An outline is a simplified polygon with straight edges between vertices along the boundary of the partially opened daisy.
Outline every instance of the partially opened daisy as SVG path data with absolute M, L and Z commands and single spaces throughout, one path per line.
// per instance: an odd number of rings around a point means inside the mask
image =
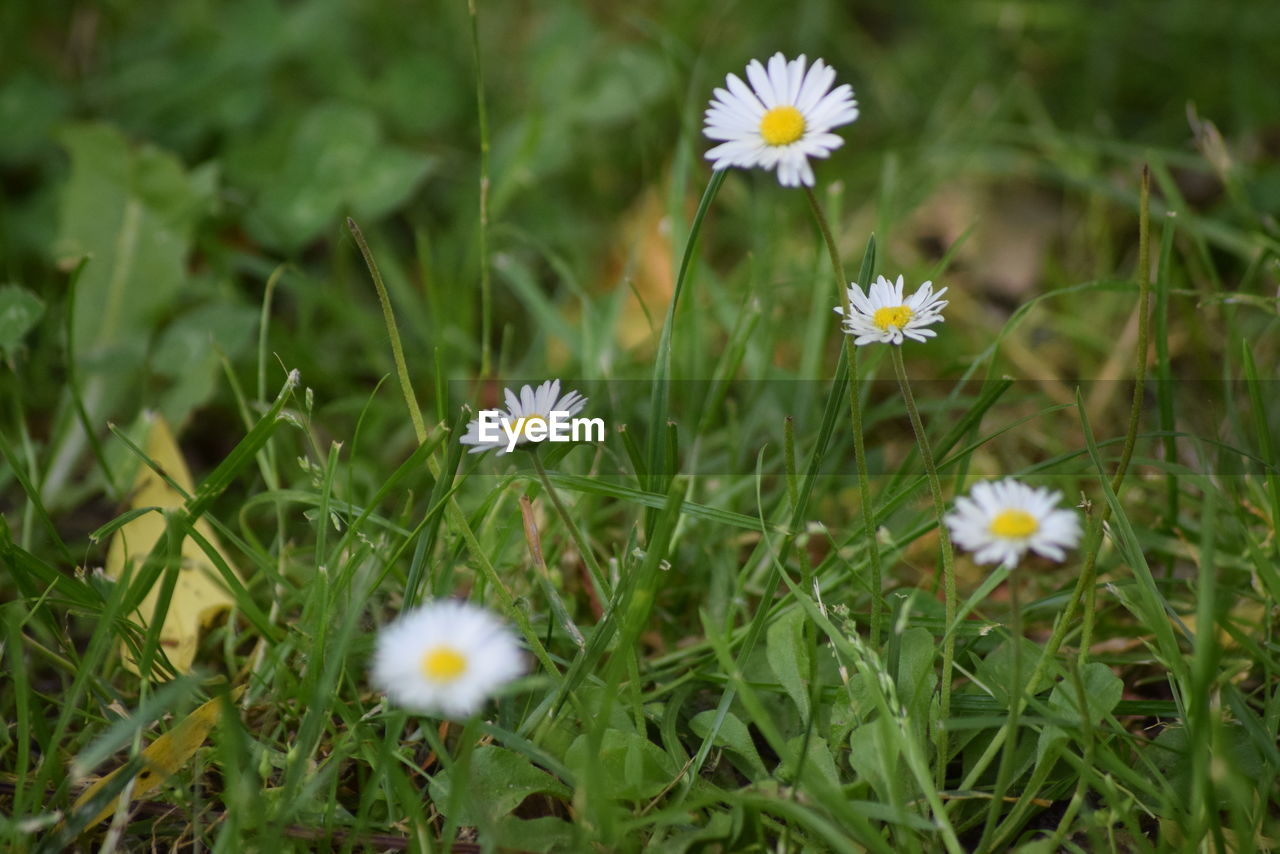
M 394 703 L 419 712 L 461 719 L 475 713 L 499 687 L 521 675 L 525 670 L 518 642 L 505 625 L 487 609 L 459 600 L 442 600 L 424 605 L 385 627 L 379 635 L 372 670 L 372 683 Z
M 490 411 L 487 418 L 470 420 L 466 433 L 458 440 L 463 444 L 473 446 L 468 453 L 480 453 L 496 447 L 502 455 L 529 441 L 530 425 L 539 423 L 541 428 L 546 428 L 552 420 L 553 413 L 563 413 L 564 419 L 575 415 L 585 407 L 588 400 L 575 390 L 560 396 L 560 384 L 559 379 L 542 383 L 535 389 L 528 385 L 522 386 L 518 397 L 509 387 L 503 390 L 508 409 Z
M 847 300 L 853 309 L 850 313 L 845 306 L 838 306 L 833 310 L 844 318 L 842 329 L 848 334 L 856 336 L 854 343 L 859 346 L 877 342 L 902 345 L 904 337 L 923 342 L 937 333 L 926 327 L 943 321 L 942 310 L 949 302 L 940 298 L 948 289 L 944 287 L 935 293 L 930 282 L 923 283 L 911 297 L 904 297 L 904 278 L 900 275 L 894 284 L 880 275 L 867 294 L 855 283 L 850 283 L 847 292 Z
M 998 482 L 977 482 L 968 496 L 956 498 L 954 510 L 944 517 L 953 541 L 966 550 L 974 553 L 974 560 L 982 564 L 999 562 L 1010 569 L 1017 565 L 1028 550 L 1060 562 L 1066 559 L 1066 550 L 1077 545 L 1081 535 L 1081 526 L 1076 512 L 1058 507 L 1063 493 L 1029 486 L 1011 478 Z
M 855 121 L 859 113 L 851 87 L 845 84 L 831 90 L 836 73 L 820 59 L 807 68 L 804 54 L 789 62 L 778 52 L 768 62 L 767 68 L 755 59 L 745 68 L 750 87 L 734 74 L 727 74 L 726 88 L 717 88 L 705 115 L 705 136 L 723 142 L 706 152 L 716 171 L 730 167 L 776 169 L 782 186 L 814 185 L 815 180 L 809 157 L 824 158 L 844 143 L 831 129 Z

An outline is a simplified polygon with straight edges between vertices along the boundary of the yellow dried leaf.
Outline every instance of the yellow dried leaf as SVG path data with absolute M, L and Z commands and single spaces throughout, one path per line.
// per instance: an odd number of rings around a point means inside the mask
M 166 779 L 184 766 L 202 744 L 221 715 L 221 699 L 216 697 L 197 708 L 168 732 L 160 736 L 140 753 L 143 763 L 136 780 L 132 794 L 132 799 L 138 799 L 160 787 Z M 95 782 L 84 790 L 74 803 L 73 809 L 79 809 L 123 770 L 119 768 Z M 86 824 L 85 828 L 92 827 L 114 813 L 120 800 L 118 795 Z M 243 694 L 246 686 L 239 686 L 231 692 L 232 703 Z
M 181 565 L 171 601 L 159 634 L 159 643 L 178 673 L 190 672 L 200 630 L 222 611 L 235 603 L 226 589 L 217 570 L 197 543 L 188 536 L 181 545 Z M 166 520 L 163 514 L 152 512 L 140 515 L 116 531 L 109 546 L 104 572 L 111 578 L 120 578 L 126 566 L 132 563 L 134 573 L 165 534 Z M 191 475 L 166 420 L 158 414 L 150 416 L 151 425 L 145 447 L 146 454 L 177 484 L 189 494 L 195 491 Z M 184 497 L 148 466 L 142 464 L 135 479 L 130 505 L 132 509 L 148 507 L 179 508 L 184 504 Z M 143 626 L 149 625 L 154 614 L 163 576 L 160 576 L 140 605 L 137 616 Z M 218 541 L 211 525 L 202 518 L 193 526 L 213 547 L 232 570 L 237 571 Z M 122 661 L 129 670 L 138 674 L 138 666 L 126 644 Z

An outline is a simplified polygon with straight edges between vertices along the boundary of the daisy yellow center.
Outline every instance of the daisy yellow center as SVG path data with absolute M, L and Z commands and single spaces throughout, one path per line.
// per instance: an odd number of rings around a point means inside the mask
M 539 422 L 545 425 L 549 422 L 542 415 L 534 414 L 523 416 L 520 429 L 521 434 L 527 437 L 528 435 L 529 426 L 534 422 Z
M 767 111 L 760 121 L 760 134 L 767 144 L 773 146 L 787 145 L 795 142 L 803 136 L 806 126 L 804 117 L 797 108 L 790 106 L 778 106 Z
M 429 680 L 436 682 L 452 682 L 461 676 L 467 669 L 467 662 L 465 657 L 458 651 L 448 646 L 438 646 L 427 651 L 423 656 L 420 663 L 422 673 Z
M 886 331 L 891 327 L 903 328 L 913 315 L 912 309 L 904 305 L 893 307 L 884 307 L 876 310 L 872 318 L 875 325 L 882 331 Z
M 1039 528 L 1039 521 L 1031 514 L 1021 509 L 1005 509 L 995 516 L 990 525 L 990 533 L 1001 538 L 1019 539 L 1028 537 L 1036 533 Z

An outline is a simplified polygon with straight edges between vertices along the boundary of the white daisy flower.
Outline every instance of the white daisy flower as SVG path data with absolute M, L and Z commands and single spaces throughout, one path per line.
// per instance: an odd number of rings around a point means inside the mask
M 527 432 L 530 424 L 540 422 L 545 426 L 550 424 L 552 413 L 564 412 L 566 418 L 575 415 L 585 407 L 589 400 L 576 391 L 570 391 L 561 397 L 559 380 L 544 382 L 535 389 L 528 385 L 523 385 L 518 396 L 509 388 L 503 389 L 508 410 L 498 415 L 499 429 L 491 430 L 488 438 L 482 438 L 481 424 L 478 418 L 469 422 L 466 433 L 459 439 L 462 444 L 475 446 L 468 453 L 479 453 L 495 448 L 499 448 L 499 454 L 506 454 L 510 445 L 509 438 L 510 433 L 518 434 L 516 445 L 528 443 Z
M 953 541 L 966 550 L 974 553 L 974 560 L 982 564 L 999 562 L 1011 570 L 1029 549 L 1040 555 L 1060 562 L 1066 559 L 1066 549 L 1076 546 L 1081 536 L 1081 528 L 1077 513 L 1058 507 L 1063 493 L 1043 488 L 1034 488 L 1009 478 L 997 483 L 979 482 L 974 485 L 969 496 L 956 498 L 954 510 L 943 517 Z
M 520 647 L 507 627 L 487 609 L 460 600 L 443 600 L 427 604 L 401 617 L 380 631 L 372 667 L 371 682 L 393 702 L 412 710 L 457 719 L 474 714 L 497 688 L 521 675 L 525 669 Z
M 767 170 L 776 168 L 781 186 L 813 186 L 815 181 L 809 157 L 825 158 L 844 141 L 830 130 L 858 119 L 859 112 L 851 87 L 846 84 L 829 91 L 836 73 L 819 58 L 807 70 L 804 54 L 789 62 L 778 52 L 768 62 L 768 70 L 757 60 L 752 60 L 745 69 L 750 87 L 734 74 L 726 75 L 727 89 L 717 88 L 705 115 L 705 136 L 723 142 L 706 152 L 706 157 L 714 161 L 713 169 L 762 167 Z
M 910 298 L 904 298 L 904 280 L 901 274 L 893 284 L 880 275 L 867 294 L 855 283 L 850 283 L 846 298 L 854 311 L 846 315 L 846 306 L 838 306 L 833 310 L 844 318 L 842 329 L 848 334 L 857 336 L 854 343 L 859 346 L 876 342 L 902 345 L 904 337 L 923 342 L 937 333 L 925 327 L 944 320 L 941 311 L 948 305 L 948 301 L 940 299 L 947 291 L 945 287 L 935 293 L 930 282 L 924 282 Z

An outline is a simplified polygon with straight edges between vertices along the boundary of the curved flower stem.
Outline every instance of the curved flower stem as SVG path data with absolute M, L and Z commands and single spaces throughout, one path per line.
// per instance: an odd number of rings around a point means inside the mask
M 1036 685 L 1048 669 L 1060 649 L 1071 624 L 1083 606 L 1080 641 L 1077 655 L 1080 669 L 1087 661 L 1093 626 L 1095 606 L 1097 562 L 1104 535 L 1104 528 L 1111 515 L 1111 505 L 1104 503 L 1096 515 L 1086 508 L 1088 523 L 1084 540 L 1082 568 L 1067 605 L 1060 613 L 1050 636 L 1038 658 L 1027 685 Z M 1139 219 L 1139 324 L 1135 371 L 1135 387 L 1124 449 L 1112 481 L 1113 490 L 1118 489 L 1130 463 L 1139 423 L 1144 390 L 1149 333 L 1148 310 L 1150 291 L 1150 264 L 1148 244 L 1149 220 L 1149 169 L 1144 167 L 1141 183 Z M 1006 730 L 1001 728 L 969 771 L 959 787 L 965 788 L 974 786 L 1004 743 Z M 1026 705 L 1025 695 L 1018 703 L 1020 709 Z
M 909 384 L 900 345 L 890 345 L 893 364 L 925 468 L 934 506 L 942 556 L 946 630 L 944 634 L 941 685 L 941 706 L 936 734 L 937 752 L 937 783 L 940 789 L 945 785 L 948 734 L 944 724 L 950 713 L 951 688 L 955 646 L 953 627 L 957 610 L 957 599 L 952 547 L 947 528 L 944 522 L 945 504 L 932 451 Z
M 870 620 L 870 641 L 872 649 L 879 650 L 883 618 L 881 566 L 870 489 L 863 433 L 857 349 L 851 336 L 843 335 L 850 372 L 850 411 L 862 518 L 869 557 L 871 601 Z M 845 305 L 846 318 L 852 309 L 847 303 L 846 293 L 848 284 L 832 232 L 812 188 L 805 186 L 804 190 L 815 220 L 827 247 L 837 284 L 836 297 L 839 304 Z

